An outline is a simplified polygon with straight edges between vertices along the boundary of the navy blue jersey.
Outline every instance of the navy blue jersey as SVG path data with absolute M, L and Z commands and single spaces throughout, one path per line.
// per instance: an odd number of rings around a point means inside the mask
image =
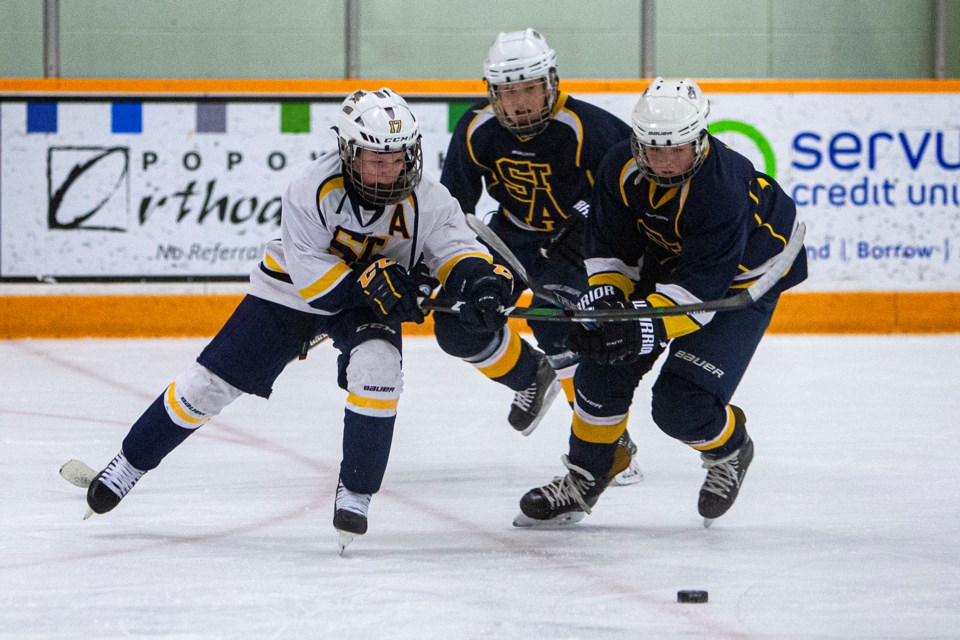
M 464 212 L 474 212 L 485 182 L 488 194 L 499 203 L 498 214 L 525 231 L 552 233 L 562 220 L 590 201 L 597 168 L 606 153 L 613 145 L 629 137 L 630 129 L 623 121 L 602 109 L 560 92 L 552 119 L 544 130 L 534 137 L 519 138 L 500 125 L 490 105 L 485 101 L 476 104 L 460 119 L 452 136 L 440 181 L 460 203 Z
M 631 295 L 639 281 L 655 283 L 655 289 L 637 292 L 655 306 L 682 304 L 722 298 L 734 289 L 748 286 L 763 273 L 762 264 L 783 250 L 795 224 L 796 206 L 773 179 L 755 170 L 750 161 L 710 135 L 704 163 L 692 178 L 678 187 L 659 187 L 641 176 L 627 141 L 612 148 L 599 169 L 591 214 L 587 223 L 585 261 L 591 284 L 612 283 Z M 670 338 L 688 334 L 711 320 L 714 314 L 706 313 L 664 319 Z M 806 253 L 801 252 L 786 275 L 775 285 L 773 292 L 785 290 L 806 279 Z

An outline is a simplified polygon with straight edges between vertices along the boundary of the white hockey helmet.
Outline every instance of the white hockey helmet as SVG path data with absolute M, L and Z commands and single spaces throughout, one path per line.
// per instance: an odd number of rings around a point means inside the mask
M 544 129 L 552 116 L 558 93 L 558 79 L 556 71 L 556 54 L 540 33 L 530 27 L 522 31 L 501 32 L 489 50 L 487 58 L 484 63 L 484 78 L 487 84 L 488 98 L 500 123 L 518 136 L 533 136 Z M 542 78 L 546 92 L 545 102 L 539 114 L 522 124 L 513 121 L 505 115 L 498 93 L 506 85 Z
M 709 113 L 709 102 L 695 82 L 688 78 L 680 80 L 667 80 L 659 76 L 646 89 L 632 111 L 632 150 L 640 171 L 651 181 L 661 186 L 674 186 L 691 178 L 701 166 L 705 158 L 707 145 L 707 117 Z M 645 148 L 679 146 L 693 143 L 695 159 L 690 169 L 682 174 L 668 178 L 657 175 L 646 162 Z
M 376 91 L 358 90 L 348 96 L 342 103 L 335 128 L 338 137 L 339 151 L 345 172 L 355 190 L 371 205 L 382 206 L 399 202 L 409 196 L 420 182 L 423 167 L 421 142 L 418 121 L 403 98 L 388 88 L 382 88 Z M 362 148 L 379 153 L 389 153 L 404 152 L 404 166 L 397 180 L 391 185 L 364 185 L 356 157 Z

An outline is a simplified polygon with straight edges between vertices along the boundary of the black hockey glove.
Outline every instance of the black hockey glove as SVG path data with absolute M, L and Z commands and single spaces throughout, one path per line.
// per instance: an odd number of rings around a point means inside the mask
M 410 274 L 415 284 L 419 291 L 421 296 L 425 297 L 429 297 L 436 288 L 440 286 L 440 281 L 431 275 L 425 263 L 421 261 L 416 264 Z
M 459 315 L 462 326 L 471 333 L 484 333 L 497 331 L 507 323 L 507 317 L 501 312 L 503 307 L 510 304 L 513 291 L 513 277 L 507 269 L 498 265 L 492 265 L 489 273 L 477 277 L 470 285 L 463 304 L 460 309 Z
M 394 261 L 386 258 L 378 258 L 366 268 L 357 279 L 357 283 L 366 303 L 377 314 L 385 319 L 401 322 L 413 321 L 419 324 L 424 321 L 424 315 L 418 304 L 417 299 L 420 293 L 412 277 Z
M 583 254 L 585 217 L 573 211 L 561 224 L 558 231 L 549 238 L 542 246 L 540 250 L 541 255 L 551 260 L 556 259 L 561 260 L 579 268 L 584 267 Z M 587 207 L 586 203 L 582 203 Z
M 574 326 L 568 340 L 570 348 L 583 356 L 604 364 L 619 364 L 634 363 L 643 358 L 649 358 L 650 367 L 666 346 L 666 332 L 661 320 L 652 318 L 643 318 L 629 321 L 601 322 L 597 329 L 589 329 L 581 325 Z M 621 291 L 611 285 L 598 285 L 590 289 L 583 295 L 578 303 L 578 307 L 584 309 L 645 308 L 649 306 L 646 301 L 627 301 Z

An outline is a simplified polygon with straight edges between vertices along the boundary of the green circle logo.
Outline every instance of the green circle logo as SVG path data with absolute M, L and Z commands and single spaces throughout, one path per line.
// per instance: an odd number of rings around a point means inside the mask
M 740 134 L 746 137 L 756 145 L 764 160 L 765 167 L 763 172 L 771 177 L 776 179 L 776 159 L 772 147 L 769 142 L 759 130 L 744 122 L 733 120 L 719 120 L 708 125 L 708 130 L 710 134 L 715 136 L 721 133 L 731 132 Z

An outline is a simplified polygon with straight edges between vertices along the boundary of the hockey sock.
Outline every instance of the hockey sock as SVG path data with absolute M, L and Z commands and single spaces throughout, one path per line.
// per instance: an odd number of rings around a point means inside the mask
M 569 457 L 570 462 L 584 469 L 592 474 L 594 478 L 606 478 L 614 462 L 614 456 L 618 445 L 616 441 L 612 443 L 594 443 L 583 440 L 571 433 L 569 440 Z
M 357 493 L 372 494 L 379 491 L 389 458 L 396 416 L 386 417 L 374 417 L 362 415 L 346 408 L 345 412 L 343 438 L 343 459 L 341 465 L 340 477 L 344 485 L 350 490 Z
M 139 470 L 148 471 L 158 466 L 163 458 L 185 440 L 195 430 L 182 428 L 173 423 L 168 415 L 164 405 L 164 396 L 162 393 L 148 408 L 134 424 L 123 441 L 122 449 L 129 463 Z

